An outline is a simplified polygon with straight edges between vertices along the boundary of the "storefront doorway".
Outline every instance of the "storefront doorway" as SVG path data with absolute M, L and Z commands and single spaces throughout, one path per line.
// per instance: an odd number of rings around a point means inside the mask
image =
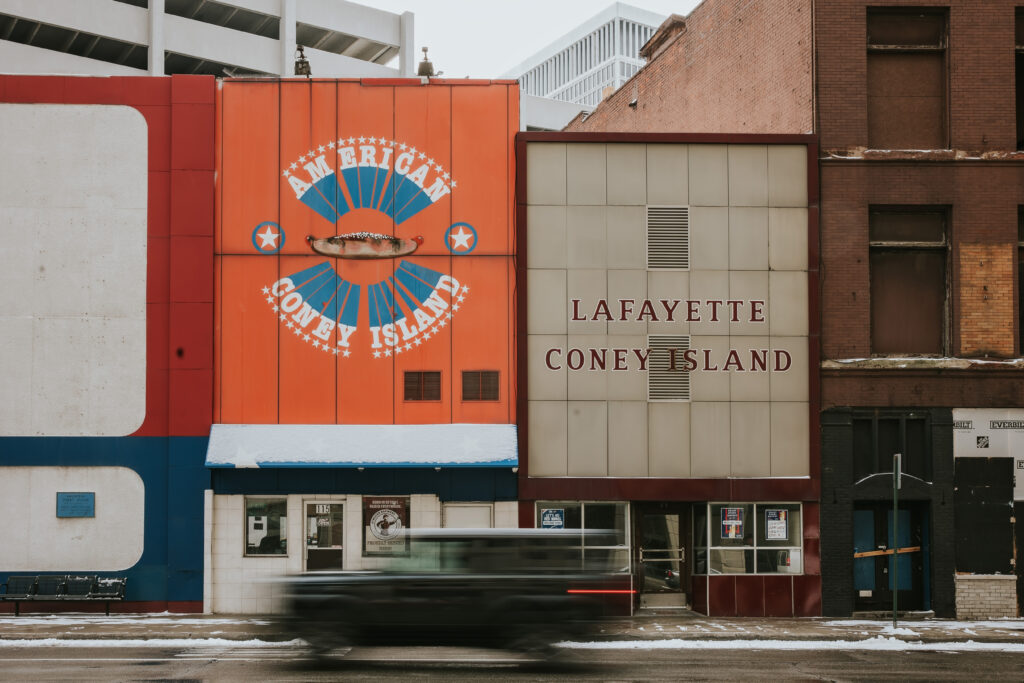
M 690 513 L 689 505 L 681 503 L 640 503 L 635 506 L 634 514 L 635 526 L 634 536 L 636 540 L 634 553 L 640 607 L 684 607 L 688 604 L 690 573 L 687 566 L 689 545 Z
M 322 502 L 318 501 L 305 503 L 305 523 L 306 541 L 305 566 L 307 571 L 338 570 L 343 569 L 344 543 L 343 504 L 339 502 Z
M 908 503 L 899 505 L 898 552 L 894 552 L 892 503 L 884 502 L 861 502 L 854 506 L 854 569 L 855 609 L 859 611 L 892 611 L 894 567 L 898 561 L 898 610 L 921 610 L 930 608 L 927 582 L 928 538 L 927 503 Z

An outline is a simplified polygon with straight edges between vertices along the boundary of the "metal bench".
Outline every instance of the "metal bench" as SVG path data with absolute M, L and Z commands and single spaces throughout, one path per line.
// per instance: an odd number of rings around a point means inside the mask
M 124 600 L 126 585 L 126 577 L 99 577 L 95 575 L 39 575 L 37 576 L 11 576 L 5 584 L 0 584 L 4 589 L 0 594 L 0 600 L 15 603 L 15 616 L 20 615 L 20 603 L 25 602 L 69 602 L 73 601 L 90 602 L 105 602 L 105 613 L 109 616 L 109 603 Z

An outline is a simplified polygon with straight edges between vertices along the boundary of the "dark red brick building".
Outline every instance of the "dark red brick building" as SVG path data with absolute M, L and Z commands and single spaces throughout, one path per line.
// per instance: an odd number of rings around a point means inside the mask
M 933 611 L 938 616 L 1016 616 L 1019 595 L 1014 520 L 1023 513 L 1024 488 L 1015 490 L 1014 473 L 1024 467 L 1024 370 L 1022 336 L 1024 221 L 1024 76 L 1024 9 L 1009 0 L 949 0 L 940 3 L 909 0 L 782 0 L 771 3 L 706 0 L 687 17 L 672 16 L 644 48 L 649 64 L 590 114 L 578 117 L 566 129 L 576 131 L 763 133 L 816 133 L 820 150 L 821 532 L 822 612 L 828 615 L 892 609 L 894 573 L 900 609 Z M 892 454 L 903 456 L 898 537 L 892 532 Z

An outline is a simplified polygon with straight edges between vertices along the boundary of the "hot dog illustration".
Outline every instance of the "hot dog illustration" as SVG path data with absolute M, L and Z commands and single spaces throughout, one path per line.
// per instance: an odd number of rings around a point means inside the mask
M 331 257 L 349 259 L 371 259 L 394 258 L 412 254 L 424 241 L 422 235 L 408 239 L 368 232 L 356 232 L 325 238 L 316 238 L 311 235 L 305 237 L 314 252 Z

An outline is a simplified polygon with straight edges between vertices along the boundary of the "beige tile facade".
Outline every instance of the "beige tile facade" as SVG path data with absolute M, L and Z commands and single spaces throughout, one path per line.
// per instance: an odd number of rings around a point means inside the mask
M 527 204 L 528 270 L 527 359 L 530 476 L 548 477 L 655 477 L 688 478 L 808 476 L 809 465 L 808 225 L 806 149 L 801 145 L 540 142 L 527 145 Z M 696 367 L 690 371 L 690 400 L 648 401 L 648 335 L 688 335 Z M 646 206 L 687 206 L 689 211 L 689 269 L 647 269 Z M 699 319 L 687 320 L 686 300 L 741 300 L 735 321 L 728 305 L 698 307 Z M 646 300 L 651 303 L 646 315 L 639 315 Z M 680 299 L 669 320 L 667 308 Z

